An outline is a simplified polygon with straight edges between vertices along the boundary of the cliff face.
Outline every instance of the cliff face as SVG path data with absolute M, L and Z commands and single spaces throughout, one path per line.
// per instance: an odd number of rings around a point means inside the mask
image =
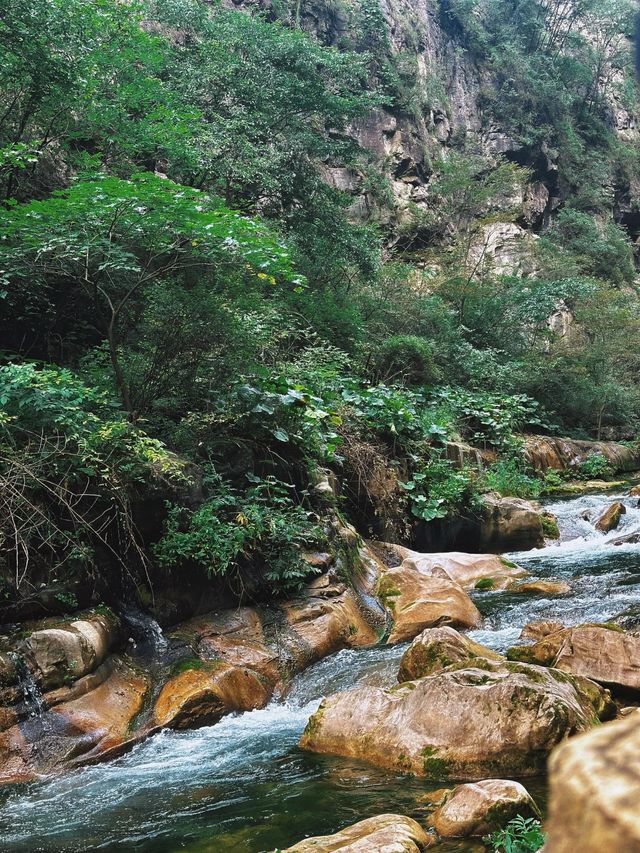
M 540 231 L 572 190 L 559 167 L 559 152 L 550 139 L 528 145 L 519 140 L 486 108 L 486 92 L 499 85 L 490 62 L 477 56 L 465 43 L 465 34 L 450 11 L 448 0 L 382 0 L 375 4 L 377 23 L 382 30 L 371 53 L 384 49 L 410 92 L 399 101 L 376 109 L 348 129 L 349 134 L 374 155 L 375 163 L 385 176 L 391 191 L 385 199 L 370 189 L 364 172 L 335 163 L 323 164 L 324 177 L 332 186 L 353 194 L 352 217 L 357 220 L 378 222 L 395 233 L 416 213 L 429 208 L 429 184 L 438 158 L 452 149 L 464 149 L 491 159 L 503 154 L 509 161 L 530 169 L 530 179 L 520 199 L 519 229 Z M 597 73 L 597 86 L 602 83 L 605 123 L 622 144 L 633 145 L 640 139 L 634 105 L 624 96 L 625 78 L 619 51 L 628 49 L 629 41 L 620 33 L 604 50 L 610 54 Z M 358 35 L 358 16 L 368 1 L 355 3 L 315 2 L 298 6 L 301 26 L 323 42 L 337 46 L 351 44 Z M 634 181 L 606 187 L 612 198 L 612 211 L 617 221 L 626 226 L 634 239 L 640 232 L 640 218 L 633 211 L 632 199 L 639 189 Z M 583 33 L 596 50 L 599 33 Z M 497 239 L 508 242 L 519 234 L 504 234 L 498 228 Z

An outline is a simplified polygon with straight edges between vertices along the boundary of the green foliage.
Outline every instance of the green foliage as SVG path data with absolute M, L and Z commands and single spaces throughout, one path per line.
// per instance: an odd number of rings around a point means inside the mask
M 389 383 L 400 383 L 408 385 L 428 385 L 433 383 L 437 377 L 438 372 L 434 362 L 433 350 L 428 341 L 421 337 L 413 335 L 398 335 L 386 338 L 377 354 L 376 361 L 376 369 L 382 381 Z
M 504 829 L 499 830 L 483 839 L 484 843 L 488 845 L 490 849 L 496 853 L 533 853 L 541 848 L 546 840 L 541 828 L 540 821 L 534 818 L 527 819 L 518 816 L 510 821 Z
M 500 459 L 492 464 L 482 472 L 481 481 L 482 487 L 488 491 L 496 491 L 505 496 L 514 496 L 526 498 L 537 498 L 541 495 L 543 488 L 542 481 L 527 471 L 521 460 L 515 457 L 508 457 L 504 459 Z
M 476 492 L 473 472 L 456 469 L 450 460 L 433 456 L 418 472 L 414 473 L 409 481 L 399 484 L 408 493 L 412 515 L 424 521 L 431 521 L 437 518 L 459 515 L 466 511 L 473 511 L 480 508 L 481 502 Z
M 613 477 L 614 471 L 613 467 L 601 453 L 592 453 L 572 471 L 572 475 L 581 480 L 602 479 L 608 479 Z
M 203 567 L 210 576 L 223 576 L 243 565 L 259 565 L 272 592 L 279 594 L 300 588 L 316 570 L 302 559 L 301 550 L 325 544 L 326 536 L 322 528 L 313 520 L 313 514 L 294 501 L 293 488 L 271 477 L 265 480 L 255 477 L 250 478 L 251 486 L 242 495 L 213 473 L 208 480 L 208 499 L 194 511 L 178 506 L 170 506 L 163 536 L 154 547 L 154 552 L 161 566 L 188 565 Z

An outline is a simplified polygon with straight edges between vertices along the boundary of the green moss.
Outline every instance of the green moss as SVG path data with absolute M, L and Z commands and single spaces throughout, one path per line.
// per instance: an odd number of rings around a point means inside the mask
M 423 768 L 425 776 L 436 779 L 445 779 L 449 777 L 449 769 L 448 762 L 443 758 L 437 755 L 438 750 L 432 746 L 428 745 L 421 750 L 421 754 L 423 761 Z
M 376 594 L 382 605 L 386 608 L 392 611 L 395 609 L 395 603 L 393 600 L 401 595 L 401 591 L 395 586 L 391 580 L 384 575 L 382 575 L 377 582 L 376 590 Z
M 535 664 L 539 664 L 540 663 L 535 656 L 530 646 L 517 646 L 513 647 L 510 647 L 506 652 L 507 661 L 512 661 Z
M 505 665 L 507 670 L 512 673 L 517 673 L 525 675 L 532 681 L 538 683 L 545 683 L 545 678 L 543 674 L 537 670 L 532 668 L 526 664 L 508 661 Z
M 215 669 L 220 662 L 210 661 L 205 661 L 199 658 L 188 658 L 174 663 L 171 668 L 171 675 L 172 677 L 191 670 Z
M 560 531 L 556 520 L 552 517 L 548 515 L 541 515 L 541 521 L 542 529 L 544 537 L 548 539 L 560 539 Z
M 509 568 L 518 568 L 518 565 L 512 561 L 507 559 L 503 557 L 500 557 L 500 561 L 503 566 Z
M 486 590 L 494 588 L 494 579 L 489 577 L 481 577 L 476 581 L 475 585 L 475 589 L 480 590 Z

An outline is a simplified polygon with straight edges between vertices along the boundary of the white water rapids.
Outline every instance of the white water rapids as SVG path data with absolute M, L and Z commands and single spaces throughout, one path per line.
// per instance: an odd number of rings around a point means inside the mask
M 375 813 L 394 811 L 419 817 L 424 807 L 425 782 L 389 773 L 349 760 L 304 754 L 296 744 L 308 719 L 323 695 L 359 684 L 393 685 L 403 646 L 342 651 L 298 676 L 285 701 L 274 701 L 264 709 L 226 718 L 217 725 L 188 732 L 162 732 L 115 761 L 2 791 L 0 846 L 7 853 L 77 853 L 88 850 L 211 853 L 256 853 L 285 847 L 306 835 L 326 833 Z M 516 641 L 522 626 L 533 619 L 558 619 L 566 624 L 605 620 L 640 607 L 640 544 L 612 544 L 622 536 L 640 530 L 638 499 L 617 495 L 589 495 L 546 504 L 559 520 L 562 540 L 539 550 L 509 555 L 537 578 L 563 578 L 571 585 L 571 595 L 555 598 L 488 591 L 473 594 L 486 619 L 482 629 L 471 633 L 477 640 L 500 650 Z M 619 528 L 606 536 L 595 531 L 593 522 L 613 500 L 622 500 L 628 508 Z M 462 843 L 438 850 L 473 850 L 473 845 Z M 588 510 L 590 521 L 580 517 Z

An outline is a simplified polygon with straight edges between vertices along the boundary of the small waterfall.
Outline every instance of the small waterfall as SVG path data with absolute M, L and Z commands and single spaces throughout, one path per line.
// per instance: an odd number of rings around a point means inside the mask
M 46 705 L 43 698 L 41 690 L 31 670 L 20 656 L 11 652 L 11 657 L 15 665 L 16 672 L 18 676 L 18 687 L 21 693 L 24 705 L 24 712 L 26 717 L 31 718 L 41 718 L 46 709 Z
M 137 653 L 155 658 L 162 659 L 168 651 L 168 642 L 158 622 L 149 615 L 131 605 L 122 605 L 118 608 L 123 620 L 128 627 L 132 638 L 135 642 Z

